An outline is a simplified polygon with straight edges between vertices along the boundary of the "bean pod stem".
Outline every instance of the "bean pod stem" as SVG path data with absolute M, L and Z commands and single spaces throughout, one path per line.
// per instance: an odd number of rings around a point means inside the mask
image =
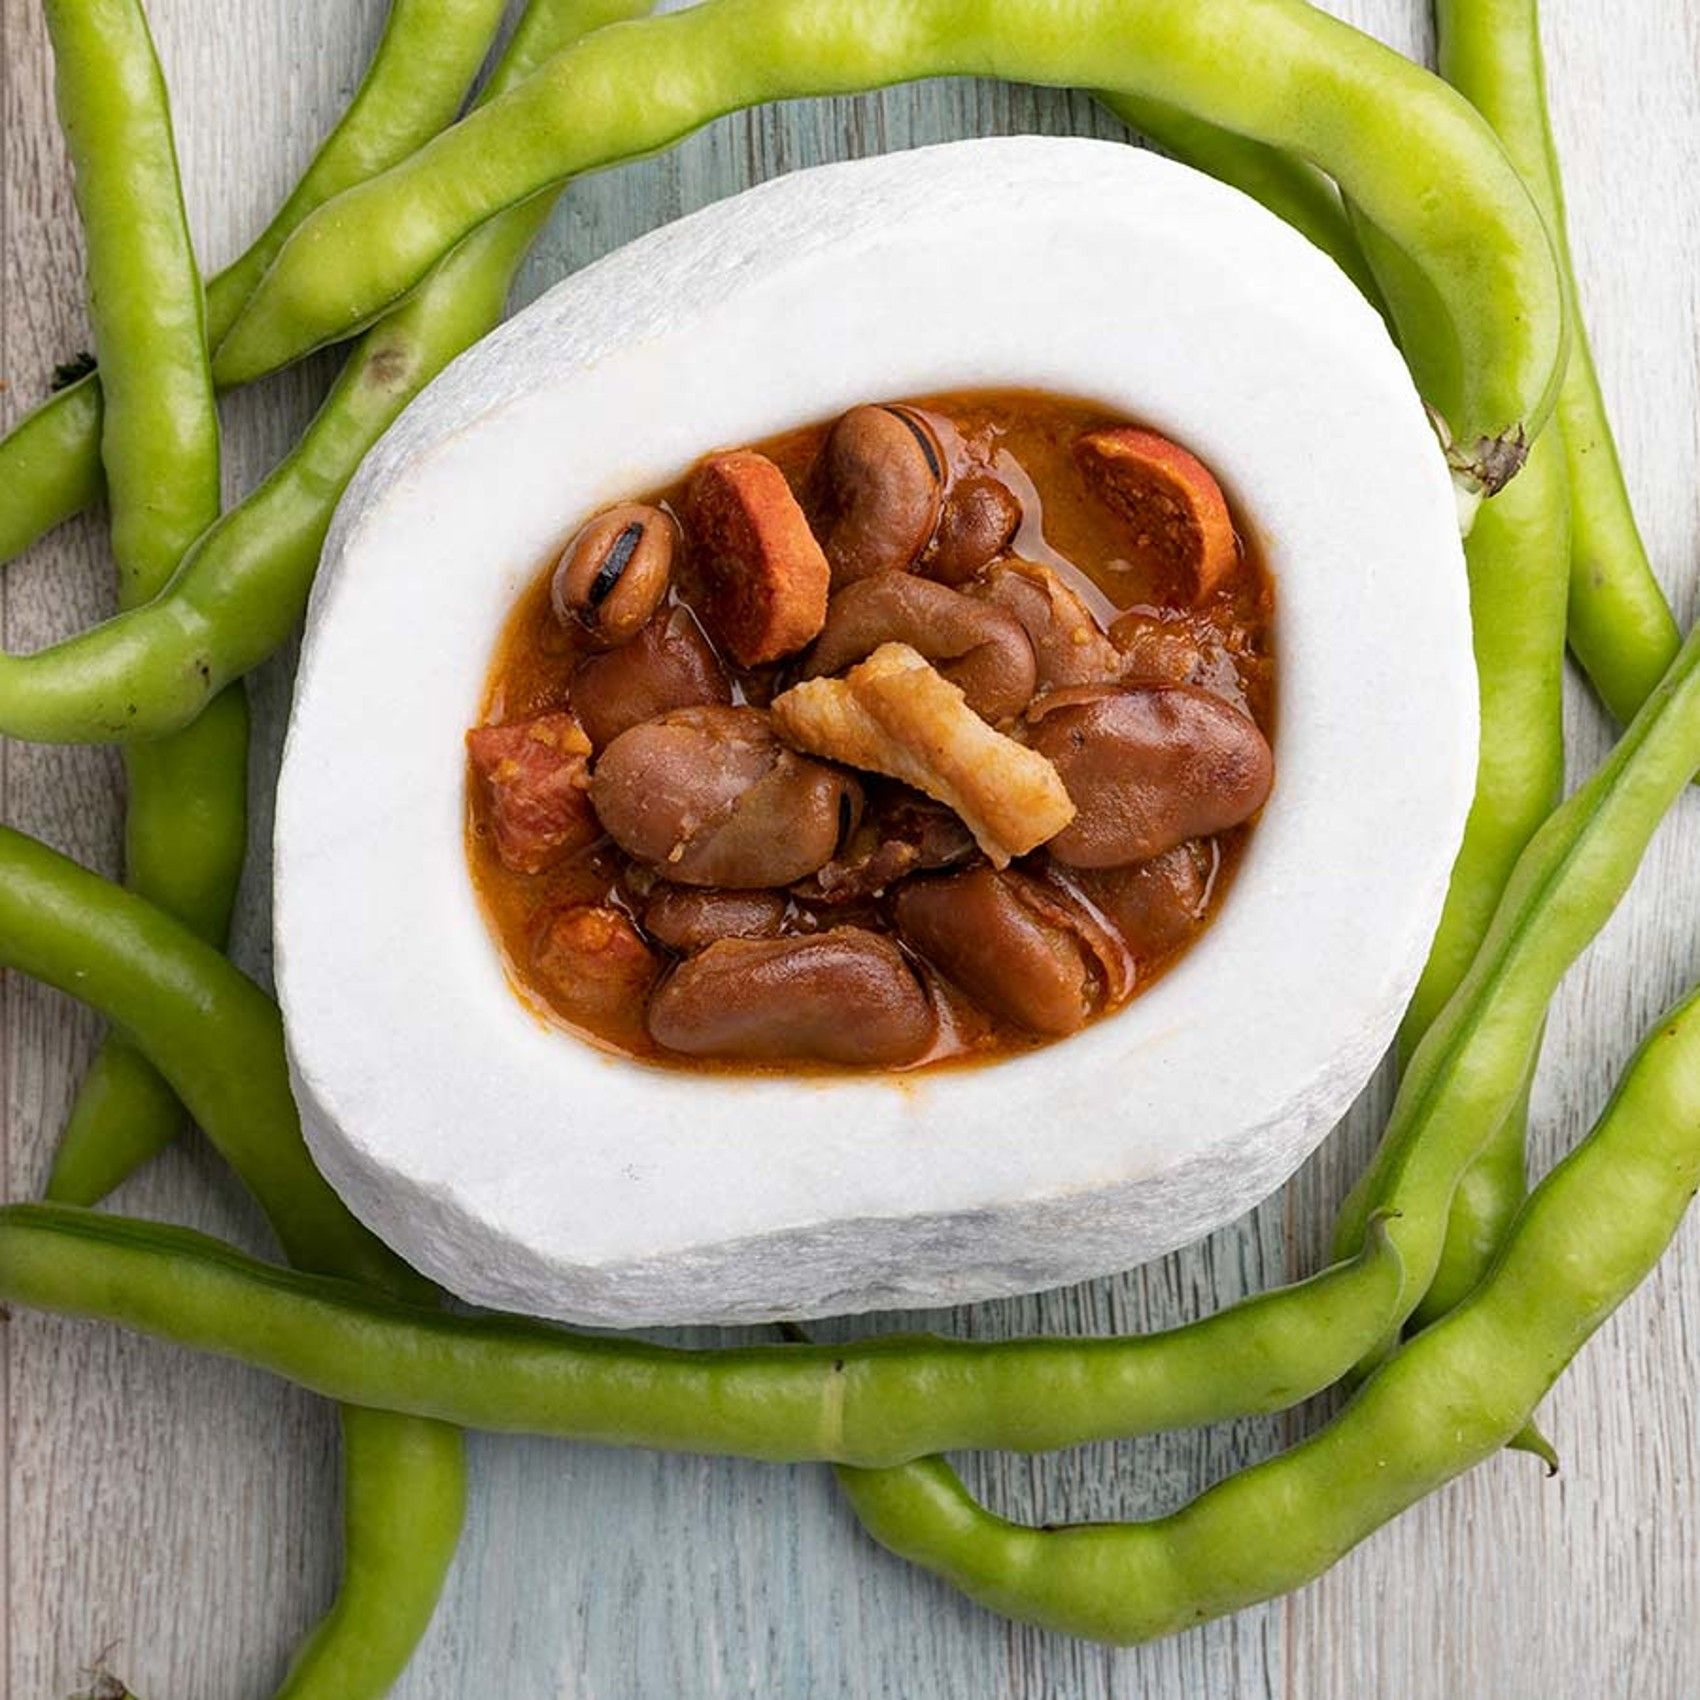
M 1441 73 L 1477 106 L 1499 135 L 1539 206 L 1555 245 L 1572 331 L 1571 350 L 1558 402 L 1557 421 L 1567 470 L 1571 509 L 1569 632 L 1571 647 L 1609 710 L 1626 724 L 1657 684 L 1680 647 L 1681 634 L 1649 561 L 1632 509 L 1579 307 L 1558 163 L 1548 118 L 1537 0 L 1435 0 Z

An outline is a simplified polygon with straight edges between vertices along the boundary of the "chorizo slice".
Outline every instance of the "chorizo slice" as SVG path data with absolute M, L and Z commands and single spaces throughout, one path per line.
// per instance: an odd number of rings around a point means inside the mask
M 825 620 L 830 575 L 827 560 L 780 468 L 758 452 L 741 450 L 712 457 L 699 467 L 690 481 L 686 501 L 692 568 L 700 584 L 703 617 L 712 637 L 738 665 L 753 668 L 799 651 L 818 634 Z
M 466 736 L 469 757 L 488 798 L 488 818 L 497 855 L 506 868 L 524 874 L 539 873 L 601 837 L 601 828 L 589 799 L 591 744 L 573 714 L 555 710 L 526 720 L 472 729 Z
M 1238 545 L 1226 500 L 1214 475 L 1192 453 L 1154 431 L 1127 426 L 1089 432 L 1078 438 L 1073 451 L 1091 489 L 1124 521 L 1130 535 L 1136 564 L 1190 589 L 1194 602 L 1203 602 L 1233 573 L 1238 561 Z
M 618 909 L 598 904 L 569 904 L 543 916 L 533 943 L 533 966 L 551 1004 L 568 1018 L 604 1034 L 629 1042 L 642 1040 L 642 1012 L 662 964 L 630 919 Z

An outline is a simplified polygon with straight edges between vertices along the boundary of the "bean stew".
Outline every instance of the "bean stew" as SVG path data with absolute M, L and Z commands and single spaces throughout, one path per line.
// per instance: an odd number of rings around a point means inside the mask
M 700 1068 L 891 1069 L 995 1058 L 1069 1034 L 1144 990 L 1188 948 L 1218 910 L 1273 781 L 1273 586 L 1211 472 L 1179 444 L 1084 401 L 1021 390 L 986 390 L 855 407 L 837 419 L 704 458 L 679 482 L 594 514 L 523 594 L 499 640 L 479 725 L 467 734 L 467 848 L 474 885 L 517 991 L 540 1013 L 593 1043 L 639 1059 Z

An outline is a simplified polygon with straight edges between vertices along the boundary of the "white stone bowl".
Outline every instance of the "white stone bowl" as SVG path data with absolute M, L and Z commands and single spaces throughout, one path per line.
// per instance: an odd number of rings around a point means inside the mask
M 1328 258 L 1248 199 L 1182 167 L 1118 144 L 1040 138 L 967 142 L 793 174 L 658 231 L 562 283 L 452 366 L 413 404 L 368 460 L 338 510 L 310 615 L 277 804 L 277 972 L 298 1099 L 314 1156 L 354 1210 L 408 1260 L 467 1300 L 600 1325 L 741 1321 L 988 1299 L 1126 1268 L 1207 1233 L 1270 1194 L 1328 1132 L 1384 1052 L 1433 933 L 1473 786 L 1477 715 L 1466 590 L 1451 484 L 1409 377 L 1379 320 Z M 703 453 L 834 414 L 852 403 L 976 385 L 1024 385 L 1089 396 L 1178 437 L 1214 468 L 1258 535 L 1277 588 L 1277 785 L 1220 916 L 1184 960 L 1147 995 L 1071 1039 L 989 1066 L 897 1077 L 698 1077 L 612 1058 L 539 1021 L 512 992 L 476 903 L 463 853 L 463 731 L 477 716 L 494 640 L 518 592 L 591 509 L 674 477 Z

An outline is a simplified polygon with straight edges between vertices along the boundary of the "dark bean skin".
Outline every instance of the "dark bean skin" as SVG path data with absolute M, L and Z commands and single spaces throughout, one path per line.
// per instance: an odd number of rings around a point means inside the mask
M 1099 986 L 1077 931 L 1062 921 L 1059 901 L 1019 873 L 982 867 L 946 877 L 912 880 L 899 889 L 893 907 L 898 926 L 908 943 L 994 1016 L 1034 1033 L 1059 1037 L 1079 1030 L 1093 1011 Z
M 843 672 L 888 641 L 904 642 L 936 665 L 943 676 L 961 688 L 970 708 L 994 724 L 1009 720 L 1026 707 L 1035 689 L 1036 667 L 1033 648 L 1019 619 L 1012 613 L 910 573 L 882 572 L 858 581 L 835 593 L 828 605 L 826 626 L 803 662 L 803 678 Z
M 1204 920 L 1215 861 L 1206 844 L 1193 839 L 1151 860 L 1114 868 L 1082 870 L 1075 876 L 1080 890 L 1116 931 L 1139 964 L 1153 963 L 1172 954 L 1198 930 Z
M 676 522 L 662 509 L 629 502 L 606 510 L 591 520 L 564 549 L 551 582 L 551 604 L 562 625 L 583 630 L 598 647 L 613 647 L 627 642 L 645 626 L 667 594 L 679 537 Z
M 1047 690 L 1119 679 L 1123 668 L 1122 657 L 1079 596 L 1049 569 L 1041 564 L 1011 559 L 995 565 L 972 585 L 970 593 L 1012 613 L 1024 627 L 1035 653 L 1038 689 Z
M 1097 869 L 1151 859 L 1193 838 L 1205 837 L 1251 818 L 1267 799 L 1273 780 L 1273 754 L 1254 721 L 1210 692 L 1188 686 L 1065 690 L 1040 699 L 1031 711 L 1030 745 L 1055 765 L 1079 813 L 1045 848 L 1059 864 Z
M 787 899 L 777 892 L 706 889 L 659 884 L 651 894 L 643 910 L 643 928 L 656 942 L 682 954 L 690 954 L 720 940 L 730 938 L 772 937 L 779 932 L 787 911 Z
M 801 1060 L 852 1066 L 896 1066 L 917 1059 L 933 1041 L 936 1020 L 928 996 L 906 958 L 889 939 L 860 928 L 845 927 L 806 937 L 722 940 L 686 960 L 654 991 L 647 1012 L 651 1038 L 666 1048 L 694 1056 L 777 1062 Z
M 631 726 L 671 710 L 700 705 L 730 704 L 732 691 L 724 669 L 693 615 L 682 606 L 659 610 L 627 644 L 584 659 L 571 677 L 570 703 L 594 749 L 600 751 Z
M 943 454 L 929 426 L 910 409 L 867 405 L 852 409 L 835 422 L 810 476 L 810 520 L 828 561 L 834 590 L 878 572 L 910 570 L 927 546 L 941 515 L 945 470 Z
M 631 727 L 605 749 L 593 771 L 591 797 L 602 826 L 629 855 L 656 867 L 675 883 L 741 889 L 780 887 L 804 878 L 828 862 L 861 811 L 861 787 L 847 772 L 800 755 L 778 741 L 763 710 L 716 706 L 681 709 Z
M 1007 551 L 1022 523 L 1023 511 L 1018 497 L 1000 480 L 987 474 L 972 474 L 953 482 L 945 499 L 933 540 L 923 559 L 922 570 L 934 580 L 953 586 L 968 582 Z

